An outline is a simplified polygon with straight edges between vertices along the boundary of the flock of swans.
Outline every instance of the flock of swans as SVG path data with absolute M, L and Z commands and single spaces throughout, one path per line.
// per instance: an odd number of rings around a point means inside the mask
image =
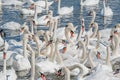
M 81 19 L 81 25 L 77 34 L 76 32 L 76 28 L 73 23 L 69 22 L 63 27 L 58 28 L 58 23 L 62 16 L 65 15 L 71 14 L 73 11 L 73 6 L 69 7 L 61 7 L 61 0 L 55 0 L 50 2 L 46 0 L 40 0 L 35 2 L 32 0 L 27 0 L 23 1 L 17 0 L 5 0 L 1 1 L 0 6 L 2 8 L 2 5 L 5 5 L 24 6 L 25 3 L 29 7 L 20 9 L 23 15 L 28 15 L 27 20 L 29 21 L 30 25 L 28 25 L 26 21 L 21 25 L 18 23 L 12 21 L 7 23 L 0 26 L 0 66 L 2 70 L 1 69 L 0 76 L 0 80 L 49 80 L 47 79 L 54 80 L 63 80 L 61 79 L 68 80 L 120 80 L 120 72 L 119 74 L 120 67 L 113 69 L 114 64 L 111 62 L 117 59 L 119 62 L 120 56 L 119 52 L 120 50 L 120 23 L 116 24 L 116 25 L 109 29 L 107 29 L 99 30 L 99 26 L 97 22 L 95 21 L 96 15 L 95 9 L 90 11 L 91 20 L 89 25 L 89 29 L 90 30 L 86 31 L 85 23 L 86 25 L 84 18 Z M 112 10 L 111 9 L 107 4 L 106 6 L 106 0 L 103 0 L 103 9 L 101 12 L 102 15 L 107 16 L 112 16 L 113 14 Z M 80 5 L 82 6 L 86 6 L 99 4 L 99 0 L 80 0 Z M 58 16 L 53 16 L 53 11 L 48 9 L 54 2 L 58 2 L 58 13 L 57 11 Z M 46 11 L 46 15 L 42 15 L 42 16 L 38 18 L 38 14 L 43 13 L 41 12 Z M 12 38 L 12 37 L 16 38 L 19 37 L 19 39 L 17 40 Z M 6 33 L 2 30 L 7 30 L 7 33 Z M 47 27 L 47 30 L 42 29 Z M 2 14 L 2 9 L 0 11 Z M 16 34 L 13 32 L 17 32 Z

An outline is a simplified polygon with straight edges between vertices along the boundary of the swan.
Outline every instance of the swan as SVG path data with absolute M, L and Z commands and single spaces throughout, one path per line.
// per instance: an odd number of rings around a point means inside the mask
M 14 30 L 18 30 L 22 27 L 21 26 L 19 23 L 11 21 L 12 22 L 8 22 L 4 24 L 1 26 L 0 27 L 2 29 Z M 14 24 L 14 25 L 13 26 L 13 24 Z
M 2 14 L 2 1 L 0 0 L 0 14 Z
M 54 46 L 55 50 L 51 55 L 51 58 L 53 62 L 54 60 L 58 62 L 60 64 L 64 63 L 63 62 L 62 60 L 63 60 L 58 50 L 58 47 L 59 43 L 65 44 L 64 40 L 60 39 L 57 38 L 55 42 L 55 46 L 54 44 L 55 48 Z
M 61 0 L 58 0 L 58 14 L 61 15 L 65 15 L 69 14 L 73 12 L 73 6 L 71 7 L 60 7 L 61 4 Z
M 27 51 L 26 53 L 27 45 L 27 43 L 30 38 L 32 41 L 32 35 L 33 35 L 29 30 L 27 25 L 26 25 L 22 26 L 22 28 L 20 30 L 21 34 L 23 34 L 22 41 L 23 39 L 23 54 L 26 59 L 27 57 L 27 53 L 26 55 Z
M 31 46 L 28 45 L 28 49 L 31 53 L 31 80 L 34 80 L 35 78 L 35 54 L 31 47 Z
M 87 5 L 85 6 L 97 5 L 99 2 L 99 0 L 85 0 L 83 3 L 83 0 L 80 0 L 80 5 Z
M 95 38 L 97 34 L 98 28 L 98 23 L 95 22 L 91 24 L 90 28 L 93 27 L 94 27 L 94 33 L 93 31 L 92 35 L 90 35 L 90 38 Z
M 82 50 L 82 55 L 83 56 L 79 57 L 81 63 L 85 63 L 84 62 L 87 57 L 86 52 L 86 47 L 85 49 L 86 46 L 84 45 L 86 44 L 81 41 L 79 41 L 77 45 L 79 46 L 77 47 L 78 49 L 81 45 L 83 49 Z
M 84 36 L 85 30 L 85 26 L 84 19 L 83 17 L 81 21 L 81 25 L 77 39 L 78 40 L 80 40 L 82 36 L 83 34 Z
M 2 6 L 3 5 L 11 5 L 18 6 L 22 6 L 24 3 L 22 1 L 16 0 L 3 0 Z
M 36 13 L 36 11 L 38 15 L 38 13 L 42 13 L 45 9 L 37 5 L 33 4 L 30 4 L 32 5 L 28 8 L 23 8 L 19 10 L 21 10 L 21 14 L 29 16 L 34 16 Z
M 3 55 L 2 59 L 3 58 L 2 62 L 3 60 L 3 70 L 4 71 L 0 72 L 1 80 L 6 80 L 7 79 L 7 75 L 9 75 L 9 79 L 11 79 L 16 80 L 17 78 L 17 76 L 14 69 L 12 68 L 8 70 L 7 71 L 7 66 L 11 66 L 11 61 L 10 60 L 12 59 L 9 58 L 11 54 L 10 52 L 9 51 L 5 51 L 5 48 L 2 53 Z M 9 52 L 10 54 L 6 54 Z
M 95 72 L 94 72 L 90 75 L 88 77 L 87 76 L 85 80 L 97 80 L 95 79 L 100 80 L 104 80 L 102 79 L 108 80 L 115 79 L 113 80 L 118 80 L 118 78 L 117 78 L 111 73 L 112 71 L 112 67 L 110 61 L 110 56 L 109 49 L 110 51 L 109 46 L 106 48 L 107 52 L 106 63 L 104 64 L 100 64 L 96 66 L 96 68 Z M 98 78 L 98 76 L 103 76 L 100 78 Z M 93 64 L 93 66 L 94 66 L 94 65 Z
M 113 46 L 112 54 L 113 58 L 116 57 L 118 57 L 119 53 L 118 55 L 119 42 L 120 44 L 119 40 L 120 41 L 118 37 L 118 33 L 117 35 L 115 30 L 114 33 L 111 37 L 112 39 L 112 48 Z
M 101 15 L 106 16 L 113 16 L 113 14 L 112 9 L 107 5 L 106 7 L 106 0 L 103 0 L 103 8 L 101 12 Z
M 46 26 L 47 22 L 51 19 L 49 18 L 48 17 L 53 15 L 53 14 L 50 10 L 47 15 L 44 15 L 38 18 L 37 15 L 38 14 L 36 10 L 33 21 L 36 27 L 37 25 L 39 27 L 41 25 Z

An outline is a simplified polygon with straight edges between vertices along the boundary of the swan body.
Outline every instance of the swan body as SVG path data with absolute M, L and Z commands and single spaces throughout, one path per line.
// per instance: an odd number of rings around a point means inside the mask
M 60 7 L 61 3 L 61 0 L 58 0 L 58 14 L 60 15 L 64 15 L 71 14 L 73 11 L 73 6 L 71 7 Z
M 113 14 L 112 10 L 108 5 L 107 7 L 105 3 L 107 2 L 104 0 L 103 1 L 103 8 L 101 12 L 102 15 L 105 16 L 113 16 Z
M 69 14 L 73 12 L 73 6 L 71 7 L 64 7 L 60 8 L 60 12 L 57 14 L 64 15 Z
M 29 70 L 31 67 L 29 60 L 23 57 L 22 55 L 18 54 L 15 53 L 13 56 L 14 62 L 13 60 L 14 65 L 13 63 L 14 68 L 16 71 Z
M 36 66 L 38 70 L 38 72 L 41 72 L 46 73 L 44 72 L 54 73 L 56 68 L 56 70 L 58 70 L 60 66 L 56 64 L 49 61 L 44 61 L 36 63 Z M 49 66 L 48 67 L 48 65 L 49 65 Z
M 5 79 L 12 80 L 16 80 L 17 78 L 17 76 L 14 69 L 12 68 L 6 71 L 6 75 L 9 75 L 9 77 Z M 4 75 L 4 73 L 2 72 L 0 72 L 0 77 L 1 75 L 0 80 L 5 80 Z
M 99 2 L 99 0 L 85 0 L 83 3 L 83 0 L 81 0 L 81 5 L 91 6 L 92 5 L 97 5 Z
M 18 0 L 3 0 L 3 3 L 1 4 L 6 5 L 11 5 L 18 6 L 22 6 L 24 3 Z
M 38 1 L 34 2 L 35 5 L 39 5 L 41 7 L 45 8 L 46 6 L 46 5 L 45 1 Z M 53 1 L 49 2 L 47 2 L 47 5 L 50 6 L 55 2 Z
M 2 29 L 14 30 L 18 30 L 22 27 L 21 26 L 19 23 L 11 21 L 12 22 L 8 22 L 4 24 L 1 26 L 0 27 Z M 14 24 L 14 25 L 13 26 L 13 24 Z
M 105 16 L 112 16 L 113 14 L 112 9 L 108 6 L 106 7 L 105 8 L 105 12 L 102 8 L 101 14 Z

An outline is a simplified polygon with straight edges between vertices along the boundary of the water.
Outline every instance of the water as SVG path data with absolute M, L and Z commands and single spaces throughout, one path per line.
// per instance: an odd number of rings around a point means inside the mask
M 88 16 L 89 11 L 93 9 L 95 10 L 97 14 L 96 13 L 96 18 L 95 20 L 98 24 L 99 25 L 99 29 L 109 28 L 113 27 L 116 23 L 120 23 L 120 0 L 108 0 L 108 4 L 110 7 L 111 8 L 112 8 L 114 14 L 112 18 L 103 18 L 103 16 L 101 16 L 101 11 L 103 7 L 103 5 L 102 0 L 100 0 L 100 2 L 97 6 L 93 7 L 90 7 L 84 6 L 81 13 L 80 12 L 80 0 L 61 0 L 61 7 L 65 6 L 69 6 L 67 7 L 73 6 L 74 8 L 73 14 L 71 15 L 62 17 L 59 23 L 60 28 L 61 27 L 64 27 L 68 22 L 72 22 L 73 24 L 79 28 L 81 24 L 80 19 L 82 17 L 84 17 L 85 21 L 86 30 L 87 28 L 88 30 L 88 26 L 91 18 L 92 17 Z M 17 23 L 23 24 L 23 23 L 25 20 L 20 17 L 20 12 L 19 10 L 15 10 L 12 6 L 12 8 L 4 6 L 3 7 L 3 13 L 2 20 L 0 24 L 1 25 L 7 22 L 12 21 L 19 22 Z M 57 2 L 53 4 L 51 4 L 53 5 L 49 8 L 54 11 L 54 16 L 58 15 L 56 14 L 57 12 Z M 34 0 L 36 1 L 38 0 Z

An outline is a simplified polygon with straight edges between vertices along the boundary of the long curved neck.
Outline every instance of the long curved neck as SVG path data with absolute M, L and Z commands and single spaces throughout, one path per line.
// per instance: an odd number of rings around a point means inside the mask
M 93 34 L 89 37 L 91 38 L 94 38 L 97 34 L 98 28 L 98 24 L 96 22 L 94 27 L 95 27 Z
M 91 68 L 94 68 L 95 66 L 95 65 L 91 57 L 93 53 L 93 49 L 92 51 L 91 49 L 89 54 L 88 59 L 90 63 Z
M 2 12 L 2 0 L 0 0 L 0 15 Z
M 6 58 L 4 58 L 3 70 L 4 78 L 6 80 Z M 6 53 L 4 53 L 2 54 L 6 56 Z
M 37 13 L 38 15 L 37 10 L 37 6 L 35 4 L 34 15 L 34 19 L 37 20 Z
M 56 19 L 54 19 L 54 24 L 53 35 L 54 41 L 56 39 L 55 36 L 56 36 L 56 32 L 58 24 L 58 20 Z
M 58 46 L 59 42 L 57 40 L 55 44 L 55 49 L 56 59 L 59 64 L 63 64 L 63 60 L 58 50 Z
M 105 0 L 103 0 L 103 15 L 105 15 L 105 11 L 106 5 L 105 4 Z
M 93 12 L 91 23 L 93 23 L 95 21 L 96 13 L 97 12 Z
M 34 80 L 35 76 L 35 54 L 31 47 L 29 46 L 31 45 L 27 45 L 28 50 L 31 52 L 31 80 Z
M 70 71 L 65 65 L 63 69 L 65 73 L 65 80 L 71 80 L 70 77 Z
M 83 0 L 80 0 L 80 6 L 84 5 L 83 4 Z
M 77 39 L 78 40 L 80 40 L 81 36 L 85 30 L 85 25 L 83 20 L 82 25 L 79 31 L 79 33 Z M 82 27 L 82 26 L 84 26 L 84 31 Z
M 48 0 L 45 0 L 45 7 L 48 14 L 48 6 L 49 8 L 48 4 Z
M 110 57 L 110 49 L 111 48 L 107 47 L 107 52 L 106 63 L 108 66 L 111 66 Z
M 82 61 L 83 63 L 86 58 L 86 50 L 85 45 L 82 41 L 83 50 L 82 57 Z
M 115 46 L 112 53 L 113 53 L 114 56 L 118 55 L 118 50 L 119 44 L 118 35 L 114 34 L 114 40 Z
M 87 47 L 89 44 L 89 38 L 87 34 L 85 37 L 85 46 Z
M 58 15 L 60 12 L 60 8 L 61 0 L 58 0 Z
M 71 39 L 70 38 L 70 29 L 69 28 L 65 28 L 65 36 L 68 41 L 68 42 L 72 43 Z
M 97 33 L 97 41 L 96 48 L 98 48 L 100 44 L 101 35 L 99 31 Z
M 84 72 L 90 70 L 85 66 L 81 64 L 75 64 L 71 66 L 67 66 L 70 71 L 71 71 L 77 68 L 81 71 L 80 72 L 78 76 L 82 78 L 85 74 L 87 72 Z

